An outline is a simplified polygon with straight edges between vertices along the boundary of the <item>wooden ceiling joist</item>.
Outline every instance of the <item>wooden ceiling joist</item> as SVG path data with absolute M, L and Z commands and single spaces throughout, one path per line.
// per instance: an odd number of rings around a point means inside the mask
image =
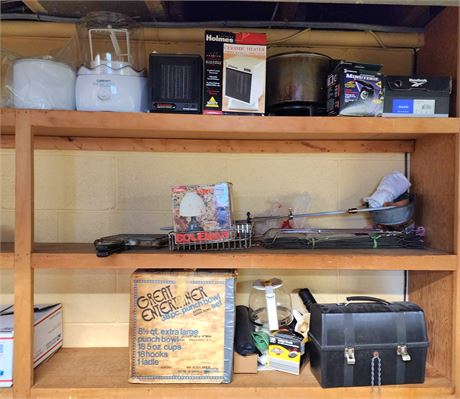
M 41 1 L 35 0 L 23 0 L 23 2 L 33 13 L 38 14 L 45 14 L 48 12 L 47 11 L 40 2 Z
M 167 20 L 168 14 L 167 5 L 166 7 L 165 1 L 157 0 L 145 0 L 146 7 L 148 8 L 152 17 L 155 21 L 163 21 Z

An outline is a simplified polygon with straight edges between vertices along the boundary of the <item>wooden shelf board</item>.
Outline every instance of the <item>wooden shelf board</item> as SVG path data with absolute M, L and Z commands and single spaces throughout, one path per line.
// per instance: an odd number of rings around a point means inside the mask
M 370 387 L 322 389 L 312 374 L 308 364 L 304 368 L 301 375 L 297 376 L 278 372 L 262 372 L 255 375 L 234 375 L 232 384 L 128 384 L 128 352 L 127 348 L 65 348 L 60 350 L 46 362 L 38 367 L 35 372 L 35 384 L 32 388 L 32 399 L 45 399 L 70 398 L 74 399 L 91 398 L 128 398 L 137 399 L 150 397 L 177 398 L 202 398 L 213 397 L 233 399 L 254 398 L 277 398 L 281 395 L 292 398 L 320 398 L 324 399 L 341 398 L 366 398 L 371 396 Z M 394 386 L 383 386 L 382 398 L 396 399 L 401 396 L 415 398 L 453 398 L 453 388 L 448 379 L 441 377 L 427 377 L 425 384 Z
M 1 124 L 3 133 L 12 134 L 15 121 L 15 112 L 29 112 L 34 135 L 53 136 L 94 137 L 105 138 L 110 137 L 166 139 L 239 140 L 338 140 L 342 139 L 353 140 L 407 140 L 431 134 L 457 134 L 460 130 L 460 118 L 384 118 L 362 117 L 358 118 L 348 117 L 304 117 L 224 116 L 133 113 L 27 110 L 1 109 L 2 120 Z
M 12 388 L 0 388 L 0 399 L 12 399 L 13 397 L 13 392 Z
M 412 153 L 415 149 L 415 140 L 216 140 L 129 138 L 68 137 L 46 136 L 36 136 L 34 140 L 34 149 L 58 150 L 109 151 L 152 152 L 183 152 L 206 153 L 327 153 Z M 0 148 L 9 149 L 15 149 L 15 136 L 10 134 L 0 136 Z
M 14 266 L 14 243 L 0 243 L 0 269 L 9 268 L 13 268 Z
M 67 268 L 72 269 L 91 268 L 217 268 L 256 269 L 343 269 L 376 270 L 439 270 L 456 271 L 457 255 L 433 249 L 357 250 L 269 250 L 254 248 L 247 250 L 195 252 L 172 252 L 168 250 L 134 251 L 111 255 L 105 258 L 98 258 L 95 254 L 95 250 L 93 244 L 36 244 L 32 258 L 33 268 Z

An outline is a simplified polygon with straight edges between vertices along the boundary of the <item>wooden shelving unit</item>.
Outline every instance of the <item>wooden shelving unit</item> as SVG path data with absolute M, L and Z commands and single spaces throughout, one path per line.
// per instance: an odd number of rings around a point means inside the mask
M 215 267 L 217 263 L 221 268 L 409 270 L 409 299 L 421 305 L 425 312 L 430 340 L 426 383 L 413 386 L 384 386 L 381 398 L 459 398 L 460 389 L 460 276 L 458 252 L 460 247 L 460 190 L 460 121 L 459 117 L 436 119 L 348 118 L 303 118 L 275 117 L 130 114 L 67 111 L 1 110 L 1 148 L 16 148 L 15 244 L 1 245 L 0 268 L 13 268 L 15 285 L 15 381 L 13 389 L 0 389 L 0 398 L 34 399 L 144 398 L 149 397 L 236 398 L 271 397 L 310 398 L 366 398 L 370 396 L 370 388 L 322 389 L 306 368 L 301 376 L 266 373 L 254 375 L 237 375 L 230 385 L 131 385 L 127 383 L 127 350 L 123 348 L 63 349 L 34 371 L 32 367 L 34 270 L 38 268 L 56 268 Z M 188 152 L 306 153 L 315 152 L 403 152 L 411 154 L 411 179 L 419 200 L 417 218 L 427 229 L 427 250 L 282 251 L 250 250 L 241 252 L 207 253 L 132 252 L 99 259 L 89 244 L 52 244 L 34 245 L 33 234 L 34 207 L 33 200 L 34 152 L 36 148 L 56 149 Z M 424 46 L 417 56 L 419 73 L 457 76 L 458 58 L 458 12 L 450 9 L 437 16 L 427 29 Z M 454 115 L 460 115 L 454 92 Z
M 371 270 L 410 270 L 410 296 L 425 308 L 431 339 L 429 365 L 426 382 L 422 385 L 384 387 L 387 397 L 452 398 L 455 391 L 455 367 L 452 349 L 458 345 L 458 337 L 454 333 L 454 314 L 458 314 L 455 289 L 458 284 L 458 258 L 454 236 L 458 223 L 453 217 L 457 211 L 458 146 L 460 127 L 458 118 L 436 120 L 436 127 L 418 119 L 398 120 L 398 132 L 380 133 L 377 140 L 365 132 L 365 140 L 359 140 L 359 148 L 374 148 L 376 152 L 398 145 L 412 153 L 412 173 L 414 185 L 427 205 L 436 198 L 448 223 L 431 207 L 424 208 L 422 218 L 429 221 L 429 250 L 339 250 L 289 251 L 255 249 L 231 252 L 189 253 L 164 251 L 130 252 L 97 259 L 92 244 L 32 244 L 33 196 L 33 166 L 32 157 L 34 145 L 44 132 L 42 124 L 50 118 L 60 127 L 60 142 L 77 140 L 90 131 L 91 127 L 80 130 L 75 126 L 101 123 L 107 131 L 117 131 L 118 139 L 105 136 L 94 138 L 104 147 L 113 140 L 138 140 L 133 134 L 133 127 L 143 126 L 143 139 L 154 140 L 158 131 L 147 127 L 149 119 L 154 123 L 159 115 L 92 113 L 25 110 L 2 110 L 2 131 L 13 132 L 16 149 L 16 180 L 21 181 L 16 190 L 16 245 L 2 245 L 1 267 L 14 267 L 16 303 L 22 304 L 22 311 L 15 322 L 22 327 L 16 337 L 15 362 L 20 364 L 16 370 L 14 392 L 16 397 L 47 398 L 90 397 L 137 398 L 167 396 L 207 397 L 214 395 L 231 398 L 261 395 L 268 398 L 278 396 L 282 392 L 294 397 L 331 398 L 364 397 L 369 394 L 369 388 L 355 388 L 323 390 L 310 373 L 307 365 L 301 377 L 265 373 L 252 376 L 237 375 L 230 386 L 129 385 L 126 381 L 127 349 L 63 349 L 34 372 L 30 369 L 31 325 L 30 319 L 33 294 L 33 270 L 39 268 L 109 268 L 164 267 L 172 268 L 207 267 L 266 269 L 344 269 Z M 321 146 L 333 147 L 339 140 L 355 144 L 356 127 L 363 125 L 360 118 L 324 118 L 336 140 L 318 140 Z M 163 124 L 174 123 L 177 131 L 171 131 L 159 151 L 165 151 L 177 145 L 177 137 L 188 131 L 196 135 L 187 118 L 176 119 L 174 115 L 160 115 Z M 238 129 L 228 128 L 227 134 L 244 135 L 257 148 L 259 143 L 275 148 L 279 141 L 264 135 L 260 141 L 250 136 L 247 126 L 241 125 Z M 394 121 L 377 118 L 365 118 L 366 131 L 381 130 L 381 126 Z M 317 135 L 314 130 L 306 129 L 299 140 L 292 140 L 294 146 L 304 142 L 304 137 Z M 211 124 L 219 117 L 194 116 L 194 120 Z M 202 141 L 212 146 L 220 133 L 215 133 Z M 260 118 L 247 116 L 249 127 Z M 295 124 L 298 118 L 284 118 L 284 123 Z M 73 128 L 63 128 L 70 116 Z M 219 140 L 220 146 L 227 146 L 232 140 Z M 278 118 L 261 118 L 274 121 L 271 126 L 278 126 Z M 1 395 L 8 397 L 12 390 L 1 390 Z M 242 150 L 229 146 L 229 152 Z M 344 130 L 344 121 L 351 126 Z
M 9 269 L 13 268 L 14 266 L 14 244 L 12 243 L 0 243 L 0 249 L 1 247 L 0 256 L 0 269 L 4 268 Z

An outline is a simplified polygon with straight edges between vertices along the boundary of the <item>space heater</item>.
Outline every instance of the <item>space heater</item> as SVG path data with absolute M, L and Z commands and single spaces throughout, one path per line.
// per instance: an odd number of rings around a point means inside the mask
M 180 54 L 167 54 L 151 53 L 149 59 L 150 80 L 152 99 L 150 112 L 191 113 L 201 113 L 202 93 L 202 59 L 200 55 Z
M 237 109 L 258 111 L 258 102 L 263 93 L 265 85 L 265 64 L 263 60 L 257 58 L 241 56 L 237 56 L 226 60 L 224 66 L 224 90 L 223 88 L 224 95 L 228 100 L 228 109 Z

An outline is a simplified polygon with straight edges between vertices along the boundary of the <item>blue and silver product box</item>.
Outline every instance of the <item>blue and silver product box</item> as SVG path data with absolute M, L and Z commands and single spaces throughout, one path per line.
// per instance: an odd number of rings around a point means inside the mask
M 327 81 L 327 114 L 331 116 L 339 115 L 348 116 L 381 116 L 383 109 L 383 100 L 382 75 L 380 72 L 382 65 L 372 64 L 366 64 L 344 61 L 338 61 L 333 70 L 329 73 Z
M 62 304 L 55 304 L 53 305 L 36 305 L 34 309 L 34 341 L 33 366 L 36 367 L 55 353 L 62 345 L 63 340 L 62 325 Z M 0 387 L 10 387 L 13 383 L 13 360 L 14 338 L 14 305 L 8 305 L 6 306 L 0 306 Z
M 138 269 L 131 275 L 130 356 L 129 383 L 231 383 L 233 365 L 233 344 L 235 324 L 235 273 L 231 271 L 153 270 Z
M 449 77 L 434 77 L 386 76 L 384 79 L 384 88 L 385 96 L 383 117 L 449 117 L 449 105 L 450 95 L 452 88 L 452 79 Z

